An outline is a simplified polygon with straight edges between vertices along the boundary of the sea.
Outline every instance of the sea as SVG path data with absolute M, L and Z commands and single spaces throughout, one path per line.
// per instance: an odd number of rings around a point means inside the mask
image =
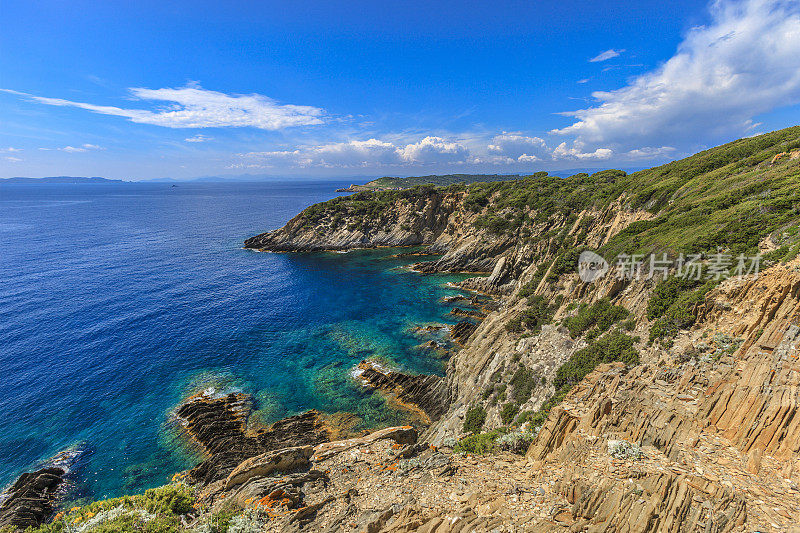
M 404 371 L 443 374 L 445 362 L 439 354 L 418 348 L 427 339 L 414 330 L 419 325 L 456 322 L 441 298 L 459 293 L 447 284 L 465 278 L 459 275 L 423 275 L 408 268 L 419 257 L 395 257 L 399 249 L 314 253 L 263 253 L 242 249 L 245 238 L 280 227 L 308 205 L 332 198 L 345 183 L 295 180 L 251 183 L 0 184 L 0 489 L 62 450 L 80 450 L 82 459 L 76 482 L 81 498 L 94 499 L 129 494 L 166 483 L 176 474 L 201 460 L 181 436 L 172 412 L 186 396 L 203 390 L 248 392 L 254 398 L 254 422 L 266 424 L 312 408 L 328 413 L 354 413 L 363 429 L 405 422 L 409 414 L 391 408 L 380 394 L 364 388 L 353 371 L 364 358 Z

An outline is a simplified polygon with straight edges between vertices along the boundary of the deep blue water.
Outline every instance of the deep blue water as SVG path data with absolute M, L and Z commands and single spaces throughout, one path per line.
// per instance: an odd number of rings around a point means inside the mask
M 185 395 L 210 386 L 253 393 L 258 417 L 267 422 L 311 408 L 357 413 L 366 427 L 396 422 L 406 415 L 388 409 L 379 395 L 366 392 L 350 376 L 353 366 L 366 357 L 379 357 L 398 367 L 421 372 L 442 372 L 442 362 L 413 348 L 422 341 L 407 330 L 415 324 L 448 320 L 439 298 L 456 292 L 444 286 L 456 276 L 422 276 L 401 267 L 414 261 L 388 257 L 397 250 L 307 254 L 270 254 L 242 250 L 242 240 L 254 234 L 279 227 L 307 205 L 333 197 L 337 183 L 216 184 L 2 185 L 0 191 L 0 486 L 62 449 L 81 443 L 93 451 L 84 470 L 84 488 L 91 497 L 107 497 L 159 485 L 196 460 L 183 447 L 170 421 L 171 411 Z

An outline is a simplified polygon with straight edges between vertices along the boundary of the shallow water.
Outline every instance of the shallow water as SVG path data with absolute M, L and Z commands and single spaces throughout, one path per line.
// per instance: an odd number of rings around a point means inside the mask
M 86 495 L 99 499 L 159 485 L 195 461 L 174 436 L 169 413 L 184 395 L 203 388 L 238 389 L 255 395 L 257 416 L 267 422 L 311 408 L 357 413 L 367 426 L 398 422 L 407 415 L 388 409 L 380 396 L 363 390 L 350 375 L 355 364 L 368 356 L 411 371 L 442 373 L 443 362 L 414 347 L 424 340 L 408 332 L 415 325 L 428 322 L 454 322 L 438 299 L 457 292 L 444 285 L 464 276 L 443 275 L 423 276 L 403 267 L 420 258 L 391 258 L 397 250 L 355 251 L 346 253 L 272 254 L 242 250 L 244 238 L 280 226 L 306 206 L 333 197 L 340 183 L 286 183 L 229 184 L 4 185 L 0 187 L 0 387 L 0 486 L 60 450 L 79 443 L 92 450 L 82 474 Z

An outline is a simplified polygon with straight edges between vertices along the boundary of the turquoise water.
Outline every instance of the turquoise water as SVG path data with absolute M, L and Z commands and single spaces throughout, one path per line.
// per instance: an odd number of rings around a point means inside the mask
M 350 376 L 353 366 L 365 358 L 380 358 L 401 369 L 441 374 L 444 362 L 415 347 L 424 340 L 408 330 L 423 322 L 454 322 L 438 299 L 457 292 L 444 285 L 463 276 L 417 274 L 404 267 L 415 260 L 389 257 L 399 250 L 355 251 L 347 253 L 273 254 L 242 250 L 244 238 L 280 226 L 307 205 L 333 197 L 339 183 L 322 183 L 217 184 L 28 185 L 0 185 L 0 367 L 0 485 L 8 484 L 21 472 L 61 450 L 79 443 L 91 452 L 81 473 L 81 484 L 88 497 L 108 497 L 159 485 L 195 461 L 175 436 L 169 413 L 186 394 L 208 387 L 243 390 L 255 396 L 257 416 L 267 422 L 311 408 L 357 413 L 366 427 L 398 422 L 407 415 L 388 409 L 379 395 L 363 390 Z

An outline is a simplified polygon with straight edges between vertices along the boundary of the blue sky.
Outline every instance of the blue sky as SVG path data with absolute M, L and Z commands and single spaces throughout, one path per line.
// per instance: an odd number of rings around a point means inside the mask
M 246 174 L 308 177 L 410 175 L 450 172 L 514 173 L 571 168 L 646 167 L 733 139 L 799 123 L 800 115 L 800 2 L 781 0 L 586 2 L 567 1 L 507 2 L 85 2 L 0 0 L 4 28 L 0 35 L 0 176 L 95 175 L 126 179 Z

